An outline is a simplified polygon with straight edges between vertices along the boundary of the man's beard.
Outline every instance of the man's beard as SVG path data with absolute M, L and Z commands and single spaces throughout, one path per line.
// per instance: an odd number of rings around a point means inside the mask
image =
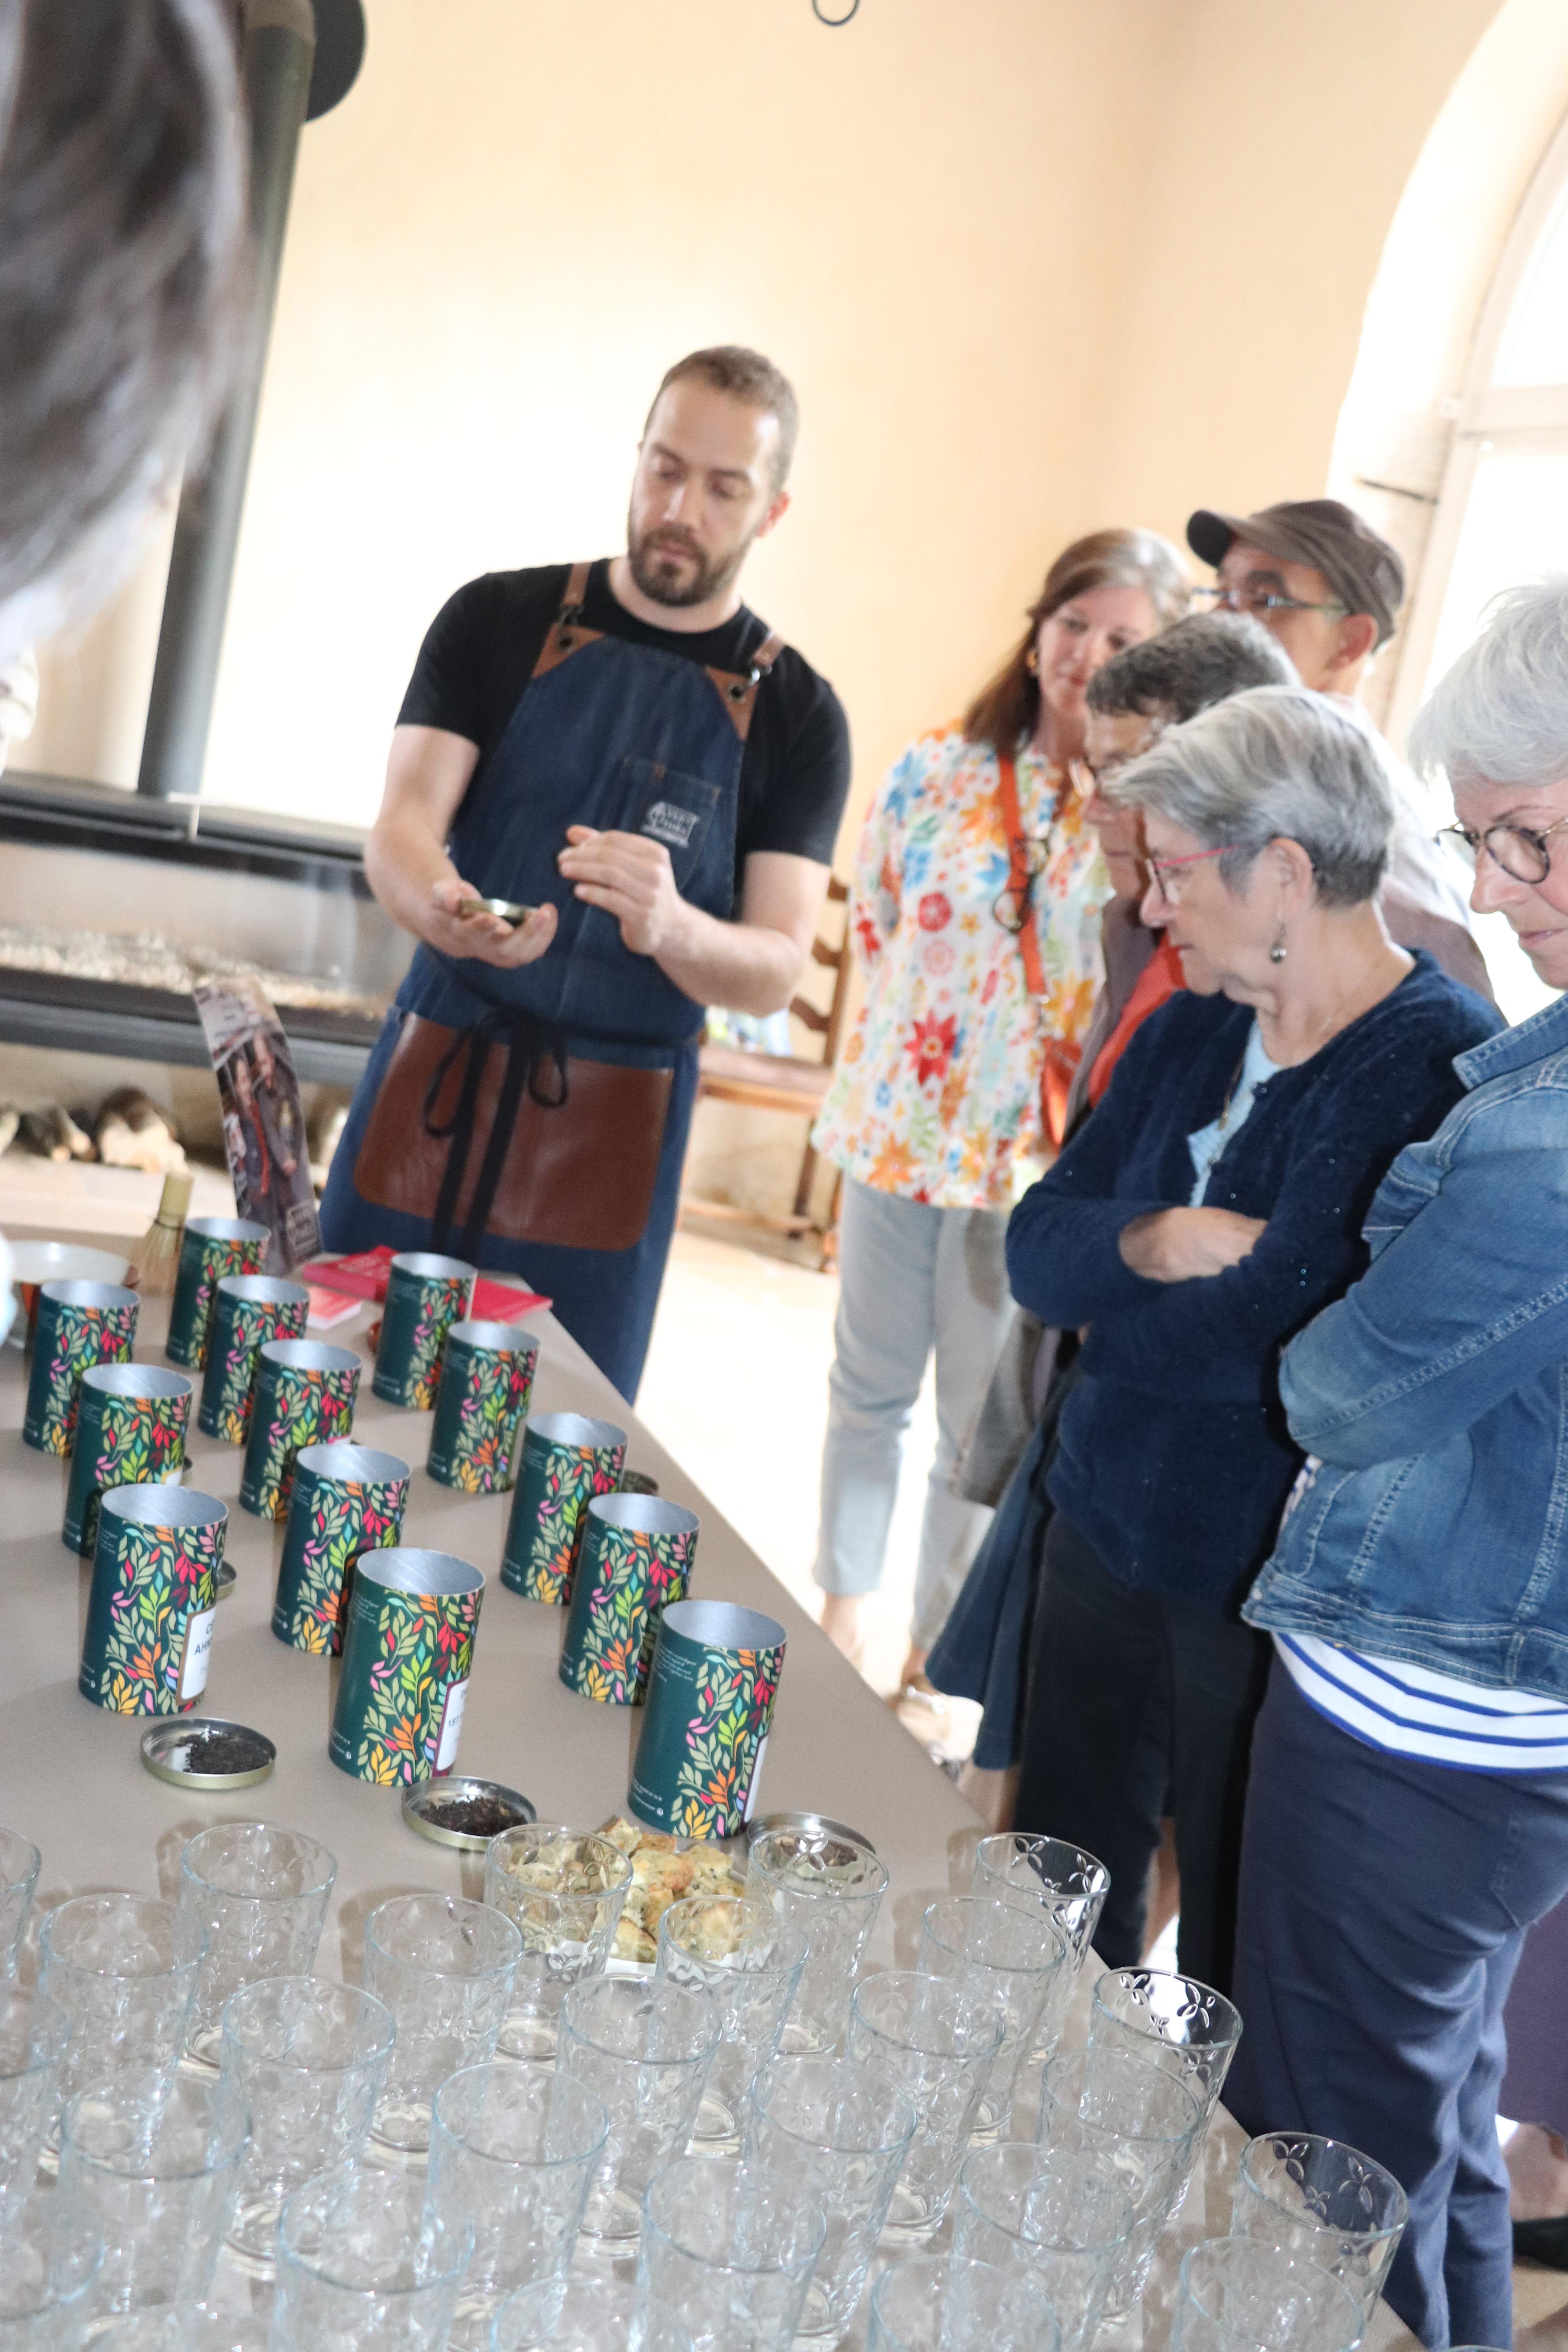
M 651 601 L 674 609 L 698 606 L 722 594 L 736 578 L 752 543 L 750 537 L 719 562 L 708 562 L 693 539 L 678 526 L 656 526 L 638 537 L 627 517 L 628 565 L 637 589 Z M 695 562 L 696 569 L 688 579 L 669 562 L 668 550 L 678 549 Z

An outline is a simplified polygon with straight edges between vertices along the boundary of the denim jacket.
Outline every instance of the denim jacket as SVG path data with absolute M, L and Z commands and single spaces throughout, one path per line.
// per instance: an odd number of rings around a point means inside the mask
M 1373 1654 L 1457 1675 L 1487 1685 L 1568 1697 L 1568 999 L 1458 1056 L 1455 1067 L 1469 1091 L 1430 1140 L 1404 1150 L 1377 1192 L 1364 1229 L 1373 1261 L 1364 1276 L 1300 1333 L 1283 1357 L 1279 1387 L 1292 1433 L 1311 1456 L 1289 1500 L 1276 1546 L 1242 1612 L 1256 1626 L 1307 1631 Z

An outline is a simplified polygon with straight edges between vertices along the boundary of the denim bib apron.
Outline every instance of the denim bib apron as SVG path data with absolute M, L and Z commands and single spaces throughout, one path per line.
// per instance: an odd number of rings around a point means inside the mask
M 626 949 L 615 916 L 580 901 L 555 865 L 570 824 L 644 835 L 667 847 L 680 898 L 721 920 L 732 919 L 738 787 L 755 695 L 783 645 L 769 634 L 743 673 L 731 673 L 584 627 L 580 617 L 590 566 L 574 566 L 563 605 L 501 739 L 458 814 L 448 845 L 456 869 L 482 894 L 558 908 L 558 933 L 542 959 L 513 971 L 441 956 L 421 943 L 355 1096 L 321 1204 L 323 1234 L 331 1248 L 455 1249 L 489 1269 L 518 1275 L 552 1297 L 557 1317 L 628 1401 L 636 1394 L 678 1208 L 680 1175 L 694 1104 L 702 1011 L 647 957 Z M 669 1071 L 671 1081 L 650 1205 L 640 1237 L 626 1248 L 567 1247 L 469 1229 L 465 1234 L 366 1199 L 355 1182 L 365 1133 L 405 1020 L 411 1013 L 456 1031 L 476 1073 L 495 1044 L 511 1055 L 498 1123 L 508 1123 L 523 1087 L 537 1105 L 552 1103 L 572 1053 L 636 1071 Z M 465 1130 L 456 1144 L 483 1160 L 491 1136 Z

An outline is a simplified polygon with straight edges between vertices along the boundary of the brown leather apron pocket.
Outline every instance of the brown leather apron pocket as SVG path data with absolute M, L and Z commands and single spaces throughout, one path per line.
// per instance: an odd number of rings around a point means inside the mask
M 575 1248 L 619 1252 L 641 1240 L 650 1210 L 673 1079 L 673 1070 L 625 1066 L 568 1055 L 564 1099 L 543 1105 L 524 1090 L 485 1227 L 504 1239 Z M 406 1014 L 369 1119 L 354 1171 L 354 1189 L 370 1204 L 429 1221 L 436 1213 L 453 1145 L 449 1129 L 464 1079 L 459 1032 L 412 1013 Z M 509 1055 L 504 1044 L 489 1043 L 479 1084 L 467 1166 L 451 1222 L 459 1232 L 468 1216 L 495 1118 Z

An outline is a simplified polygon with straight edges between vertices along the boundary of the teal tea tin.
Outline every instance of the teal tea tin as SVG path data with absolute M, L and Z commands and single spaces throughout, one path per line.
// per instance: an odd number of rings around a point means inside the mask
M 61 1539 L 69 1550 L 90 1558 L 95 1547 L 101 1494 L 120 1486 L 177 1484 L 185 1460 L 185 1444 L 194 1384 L 184 1374 L 134 1363 L 91 1366 L 81 1378 L 78 1427 L 68 1485 Z
M 721 1601 L 676 1601 L 666 1608 L 654 1653 L 645 1717 L 628 1791 L 628 1808 L 637 1819 L 661 1830 L 699 1839 L 723 1839 L 739 1834 L 755 1805 L 785 1644 L 784 1627 L 760 1612 Z
M 100 1706 L 121 1714 L 174 1715 L 190 1711 L 205 1688 L 216 1602 L 216 1571 L 222 1559 L 227 1513 L 221 1500 L 176 1485 L 121 1486 L 102 1496 L 79 1678 L 80 1693 Z
M 587 1503 L 559 1666 L 560 1679 L 581 1696 L 607 1704 L 634 1706 L 643 1703 L 660 1621 L 667 1606 L 686 1597 L 700 1523 L 695 1513 L 653 1496 L 620 1493 L 594 1497 Z
M 265 1341 L 259 1349 L 254 1401 L 240 1491 L 241 1507 L 258 1516 L 278 1519 L 286 1517 L 297 1455 L 302 1448 L 346 1437 L 352 1428 L 362 1360 L 356 1352 L 304 1339 Z
M 266 1225 L 237 1219 L 202 1217 L 187 1219 L 184 1231 L 164 1352 L 174 1363 L 198 1372 L 205 1369 L 216 1282 L 230 1276 L 261 1273 L 269 1235 Z
M 409 1409 L 427 1410 L 435 1404 L 443 1352 L 450 1328 L 468 1315 L 477 1269 L 462 1261 L 426 1253 L 407 1253 L 392 1257 L 373 1383 L 374 1393 L 383 1401 Z
M 508 1322 L 465 1319 L 453 1323 L 448 1331 L 441 1370 L 426 1468 L 432 1479 L 461 1492 L 480 1493 L 509 1490 L 512 1486 L 519 1428 L 530 1402 L 539 1351 L 538 1342 Z
M 354 1562 L 363 1551 L 398 1545 L 411 1473 L 407 1464 L 393 1454 L 342 1440 L 302 1449 L 296 1460 L 271 1623 L 276 1638 L 300 1650 L 321 1655 L 342 1654 L 344 1601 Z
M 309 1308 L 309 1293 L 301 1285 L 262 1275 L 222 1277 L 216 1286 L 208 1352 L 200 1401 L 198 1426 L 205 1434 L 243 1445 L 249 1429 L 259 1349 L 264 1343 L 274 1339 L 303 1337 Z
M 34 1449 L 62 1456 L 70 1453 L 76 1433 L 80 1381 L 85 1370 L 101 1363 L 124 1363 L 130 1360 L 137 1323 L 138 1294 L 124 1286 L 91 1281 L 62 1280 L 45 1283 L 40 1288 L 23 1427 L 24 1441 Z
M 616 1490 L 624 1460 L 627 1434 L 615 1425 L 569 1412 L 531 1417 L 524 1431 L 500 1573 L 502 1585 L 529 1598 L 552 1605 L 568 1602 L 587 1501 Z
M 329 1743 L 330 1759 L 343 1771 L 377 1785 L 405 1785 L 446 1774 L 455 1761 L 485 1580 L 478 1569 L 450 1555 L 425 1549 L 397 1547 L 363 1552 L 355 1563 L 347 1611 L 342 1658 Z

